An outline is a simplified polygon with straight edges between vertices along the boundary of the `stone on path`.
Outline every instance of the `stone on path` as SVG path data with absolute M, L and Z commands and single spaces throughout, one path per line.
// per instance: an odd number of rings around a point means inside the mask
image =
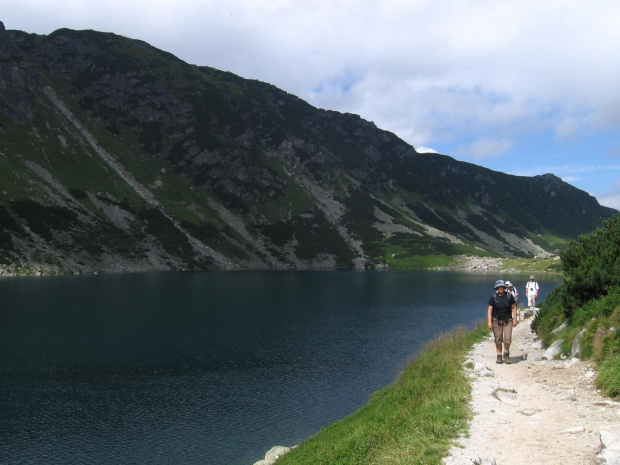
M 596 464 L 615 465 L 620 465 L 620 426 L 606 430 L 602 430 L 600 433 L 601 444 L 603 448 L 597 456 Z
M 498 400 L 503 403 L 511 405 L 518 405 L 517 398 L 517 394 L 514 389 L 496 388 L 492 395 Z
M 487 366 L 482 363 L 478 362 L 476 362 L 473 370 L 477 375 L 482 376 L 489 376 L 493 374 L 493 372 L 486 367 Z

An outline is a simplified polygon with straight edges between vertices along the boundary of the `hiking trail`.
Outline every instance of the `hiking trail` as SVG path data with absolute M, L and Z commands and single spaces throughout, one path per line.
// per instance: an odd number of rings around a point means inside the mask
M 592 362 L 575 359 L 563 360 L 547 360 L 542 357 L 545 349 L 535 349 L 535 335 L 529 329 L 533 318 L 520 321 L 513 331 L 513 340 L 510 352 L 512 364 L 497 364 L 493 336 L 474 346 L 468 356 L 467 366 L 472 366 L 472 396 L 470 406 L 474 414 L 467 437 L 461 437 L 442 463 L 446 465 L 494 464 L 499 465 L 572 465 L 614 463 L 620 456 L 601 462 L 601 456 L 597 457 L 602 448 L 601 437 L 612 435 L 616 442 L 620 436 L 620 404 L 605 397 L 596 389 L 594 366 Z

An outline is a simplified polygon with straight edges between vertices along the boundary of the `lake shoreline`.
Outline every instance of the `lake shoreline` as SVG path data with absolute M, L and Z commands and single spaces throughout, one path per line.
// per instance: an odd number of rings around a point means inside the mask
M 406 268 L 396 268 L 384 267 L 373 269 L 362 269 L 354 271 L 456 271 L 461 272 L 523 274 L 531 273 L 562 274 L 561 269 L 549 268 L 560 260 L 559 256 L 553 256 L 540 258 L 514 259 L 499 257 L 481 257 L 461 255 L 454 257 L 455 264 L 446 266 L 410 269 Z M 163 273 L 168 272 L 193 272 L 224 271 L 228 272 L 249 271 L 271 272 L 292 271 L 350 271 L 355 269 L 341 269 L 321 268 L 297 270 L 299 269 L 281 270 L 277 269 L 217 270 L 150 269 L 137 267 L 103 271 L 63 270 L 53 266 L 40 264 L 12 265 L 0 264 L 0 277 L 37 276 L 55 276 L 113 274 Z
M 468 463 L 516 465 L 533 461 L 558 465 L 578 465 L 596 462 L 604 457 L 620 458 L 620 450 L 612 449 L 620 440 L 620 429 L 616 423 L 620 413 L 620 404 L 602 395 L 595 384 L 596 370 L 593 361 L 576 359 L 556 360 L 545 357 L 545 350 L 530 329 L 533 318 L 526 318 L 515 328 L 511 353 L 512 364 L 496 365 L 493 338 L 490 334 L 475 342 L 466 353 L 462 368 L 467 375 L 473 392 L 466 404 L 472 415 L 451 442 L 452 446 L 440 459 L 441 465 L 459 465 Z M 282 462 L 286 464 L 308 464 L 312 454 L 317 454 L 317 463 L 326 463 L 323 448 L 309 443 L 316 442 L 313 435 L 299 445 L 288 447 L 276 446 L 253 465 L 273 465 Z M 334 428 L 356 416 L 364 415 L 367 405 L 326 429 Z M 311 451 L 298 460 L 298 453 L 289 459 L 285 455 L 298 448 Z M 502 440 L 507 434 L 512 438 L 510 448 Z M 441 334 L 428 344 L 429 348 L 446 335 Z M 398 389 L 398 381 L 382 390 Z M 412 418 L 413 424 L 423 423 L 422 419 Z M 357 431 L 358 439 L 363 429 L 360 424 Z M 377 434 L 373 428 L 366 434 Z M 423 357 L 428 355 L 423 351 L 418 356 Z M 392 420 L 386 416 L 384 423 Z M 444 405 L 437 409 L 452 407 Z

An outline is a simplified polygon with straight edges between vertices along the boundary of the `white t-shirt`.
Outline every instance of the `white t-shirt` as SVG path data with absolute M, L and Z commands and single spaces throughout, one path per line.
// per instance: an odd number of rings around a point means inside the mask
M 536 295 L 536 293 L 539 289 L 539 284 L 535 281 L 528 281 L 526 285 L 526 295 Z

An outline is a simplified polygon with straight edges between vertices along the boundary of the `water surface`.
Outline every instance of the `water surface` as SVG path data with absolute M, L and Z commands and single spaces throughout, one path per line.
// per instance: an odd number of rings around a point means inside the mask
M 12 464 L 253 464 L 273 445 L 296 445 L 320 429 L 365 405 L 371 392 L 391 384 L 410 356 L 436 335 L 460 324 L 471 325 L 486 317 L 486 306 L 496 275 L 439 272 L 350 272 L 214 272 L 8 278 L 0 280 L 3 301 L 0 311 L 0 464 Z M 561 282 L 559 277 L 540 279 L 542 298 Z M 500 276 L 523 288 L 528 275 Z

